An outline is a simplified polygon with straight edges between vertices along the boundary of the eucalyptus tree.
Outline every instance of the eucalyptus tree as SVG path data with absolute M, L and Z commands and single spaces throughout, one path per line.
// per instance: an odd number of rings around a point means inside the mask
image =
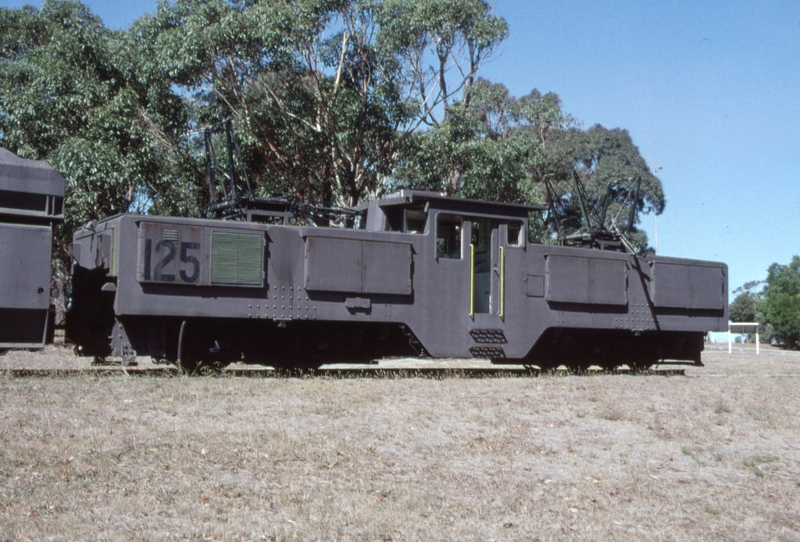
M 186 197 L 196 178 L 192 173 L 198 170 L 183 138 L 187 119 L 185 106 L 164 80 L 140 80 L 137 59 L 129 37 L 124 31 L 111 31 L 84 5 L 75 1 L 46 0 L 40 8 L 0 9 L 0 144 L 23 157 L 46 160 L 64 176 L 67 184 L 65 238 L 59 246 L 64 249 L 68 234 L 86 221 L 117 213 L 151 207 L 168 212 L 197 213 L 192 197 Z
M 661 212 L 664 205 L 663 190 L 626 131 L 595 126 L 586 131 L 562 109 L 558 95 L 533 92 L 517 99 L 502 85 L 480 79 L 479 70 L 509 32 L 505 20 L 494 15 L 487 0 L 179 0 L 160 2 L 154 14 L 141 17 L 126 31 L 109 31 L 85 5 L 69 0 L 46 0 L 42 8 L 0 9 L 0 143 L 25 157 L 46 159 L 64 174 L 69 186 L 67 232 L 88 219 L 131 210 L 201 216 L 210 196 L 203 177 L 202 128 L 233 117 L 248 173 L 260 195 L 290 193 L 308 201 L 351 205 L 385 190 L 403 186 L 441 191 L 458 196 L 546 204 L 545 178 L 564 184 L 576 170 L 595 199 L 613 179 L 641 175 L 643 188 L 636 210 Z
M 467 90 L 463 98 L 452 104 L 443 122 L 413 135 L 404 148 L 403 159 L 398 165 L 392 179 L 392 185 L 437 191 L 459 196 L 511 202 L 535 201 L 540 187 L 534 186 L 530 172 L 541 160 L 541 144 L 531 131 L 519 129 L 526 124 L 522 104 L 501 84 L 494 84 L 478 77 Z
M 774 263 L 769 267 L 762 298 L 756 304 L 757 320 L 765 325 L 771 337 L 779 344 L 789 349 L 796 350 L 800 349 L 800 256 L 794 255 L 789 265 Z
M 246 2 L 219 0 L 180 0 L 160 3 L 154 15 L 139 19 L 130 29 L 140 45 L 148 73 L 164 73 L 193 104 L 200 126 L 233 117 L 251 178 L 262 193 L 290 192 L 310 201 L 355 204 L 391 174 L 405 142 L 420 126 L 441 124 L 454 99 L 473 85 L 478 68 L 508 34 L 506 22 L 492 14 L 490 4 L 483 0 L 255 0 Z
M 574 229 L 580 226 L 582 218 L 575 192 L 575 176 L 579 179 L 585 191 L 586 203 L 589 207 L 599 208 L 607 205 L 606 224 L 612 223 L 622 231 L 632 206 L 635 206 L 633 237 L 634 244 L 644 250 L 648 249 L 646 233 L 636 228 L 642 213 L 662 213 L 666 203 L 662 183 L 649 166 L 634 143 L 628 131 L 622 128 L 608 129 L 600 125 L 594 125 L 588 129 L 572 126 L 565 129 L 552 131 L 544 151 L 545 161 L 536 169 L 534 177 L 538 180 L 550 179 L 559 195 L 560 205 L 567 210 L 566 225 Z M 638 182 L 638 198 L 636 186 Z
M 397 186 L 434 190 L 465 197 L 547 205 L 555 198 L 562 213 L 562 224 L 571 229 L 581 228 L 582 216 L 576 195 L 575 175 L 579 178 L 589 206 L 598 206 L 602 198 L 608 194 L 608 217 L 621 227 L 632 205 L 636 206 L 635 223 L 643 212 L 662 213 L 665 203 L 662 184 L 649 167 L 625 129 L 605 129 L 600 124 L 584 130 L 576 119 L 563 110 L 559 97 L 554 93 L 543 94 L 536 89 L 519 98 L 512 96 L 504 85 L 479 78 L 466 91 L 465 96 L 453 104 L 445 121 L 410 138 L 392 181 Z M 539 223 L 537 236 L 543 241 L 555 241 L 556 231 Z M 634 241 L 642 250 L 647 248 L 646 234 L 634 228 Z M 634 178 L 641 178 L 639 197 L 625 186 Z M 545 188 L 545 180 L 555 188 L 550 195 Z

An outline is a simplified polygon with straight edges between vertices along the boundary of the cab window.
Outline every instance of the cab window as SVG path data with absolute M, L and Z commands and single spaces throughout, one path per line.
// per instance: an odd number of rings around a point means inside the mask
M 508 221 L 506 228 L 507 237 L 506 242 L 507 246 L 517 247 L 522 246 L 523 238 L 522 234 L 523 224 L 521 221 Z
M 409 208 L 404 210 L 404 226 L 403 231 L 406 233 L 420 234 L 424 233 L 426 220 L 427 216 L 423 207 L 417 208 Z
M 452 259 L 461 259 L 461 245 L 462 217 L 454 215 L 441 214 L 437 216 L 436 237 L 436 252 L 437 258 Z

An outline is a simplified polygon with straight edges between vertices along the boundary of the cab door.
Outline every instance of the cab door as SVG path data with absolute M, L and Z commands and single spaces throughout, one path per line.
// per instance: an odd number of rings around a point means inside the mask
M 499 221 L 488 218 L 471 218 L 470 263 L 470 314 L 474 320 L 490 321 L 485 315 L 490 315 L 502 319 L 504 315 L 504 249 L 499 242 Z
M 469 343 L 469 351 L 472 356 L 478 358 L 501 359 L 506 357 L 505 348 L 507 343 L 504 318 L 504 249 L 500 244 L 500 221 L 489 218 L 475 217 L 470 219 L 470 243 L 469 247 L 470 285 L 470 320 L 468 325 Z

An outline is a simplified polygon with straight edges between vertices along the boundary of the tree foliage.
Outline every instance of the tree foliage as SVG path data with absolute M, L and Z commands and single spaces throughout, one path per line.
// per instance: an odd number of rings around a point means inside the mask
M 733 302 L 729 306 L 729 317 L 732 322 L 756 322 L 756 304 L 758 300 L 755 295 L 748 292 L 742 292 L 735 297 Z
M 242 3 L 219 0 L 178 0 L 174 3 L 160 3 L 156 15 L 138 20 L 131 29 L 147 49 L 143 54 L 151 71 L 164 73 L 190 97 L 202 124 L 216 122 L 230 116 L 238 122 L 239 136 L 254 181 L 264 193 L 292 192 L 309 201 L 355 204 L 392 173 L 406 138 L 422 125 L 438 125 L 439 110 L 446 110 L 454 95 L 473 83 L 477 70 L 507 33 L 506 21 L 492 15 L 489 3 L 483 0 L 297 0 L 290 2 L 266 1 Z
M 404 187 L 442 191 L 457 196 L 505 201 L 546 204 L 545 177 L 561 185 L 571 214 L 578 215 L 571 199 L 570 175 L 575 170 L 596 200 L 612 181 L 639 175 L 644 183 L 636 210 L 662 212 L 665 202 L 660 180 L 653 174 L 625 129 L 584 128 L 564 110 L 557 94 L 534 91 L 516 98 L 503 85 L 479 78 L 479 70 L 509 33 L 506 21 L 494 15 L 489 0 L 168 0 L 159 3 L 154 14 L 141 17 L 125 31 L 107 30 L 85 5 L 73 0 L 46 0 L 41 8 L 0 9 L 0 144 L 24 157 L 49 160 L 68 180 L 68 232 L 89 220 L 126 211 L 202 216 L 211 196 L 205 181 L 202 148 L 202 128 L 233 118 L 248 176 L 259 195 L 292 194 L 308 202 L 352 205 L 387 191 Z M 622 207 L 628 194 L 615 193 L 615 205 Z
M 761 287 L 765 281 L 750 281 L 732 291 L 736 296 L 729 306 L 729 319 L 733 322 L 755 322 L 760 321 L 760 317 L 757 311 L 757 303 L 763 299 L 763 294 Z
M 158 212 L 189 214 L 197 211 L 190 191 L 199 172 L 195 159 L 186 143 L 187 112 L 180 98 L 172 92 L 168 81 L 156 78 L 143 78 L 132 37 L 124 32 L 107 30 L 85 5 L 72 1 L 46 0 L 39 10 L 27 6 L 18 10 L 0 9 L 0 144 L 24 158 L 48 160 L 66 179 L 66 231 L 71 232 L 86 221 L 118 213 L 149 207 Z
M 761 316 L 761 322 L 771 327 L 772 338 L 780 344 L 789 349 L 800 349 L 800 256 L 794 256 L 788 265 L 773 263 L 769 268 L 762 299 L 757 305 L 757 309 Z
M 549 179 L 557 188 L 561 206 L 567 210 L 566 226 L 578 229 L 581 215 L 574 193 L 573 172 L 580 178 L 587 191 L 590 206 L 597 203 L 612 185 L 612 200 L 608 215 L 622 224 L 621 211 L 634 204 L 624 181 L 641 177 L 641 193 L 636 203 L 636 219 L 641 212 L 662 213 L 665 203 L 661 182 L 652 172 L 626 130 L 605 128 L 597 124 L 584 131 L 573 117 L 563 111 L 559 97 L 554 93 L 541 94 L 536 88 L 521 99 L 511 95 L 504 85 L 479 78 L 462 99 L 453 105 L 444 123 L 410 138 L 404 157 L 392 179 L 399 186 L 440 191 L 459 196 L 511 202 L 548 204 L 543 180 Z M 642 249 L 648 245 L 644 232 L 635 232 L 634 240 Z

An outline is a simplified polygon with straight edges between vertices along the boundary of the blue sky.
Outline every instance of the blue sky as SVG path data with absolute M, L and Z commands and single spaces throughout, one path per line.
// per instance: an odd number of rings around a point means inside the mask
M 559 93 L 565 109 L 589 127 L 595 123 L 627 129 L 652 169 L 662 168 L 659 172 L 667 199 L 666 210 L 658 219 L 660 255 L 720 260 L 729 264 L 731 290 L 749 280 L 763 279 L 771 262 L 788 263 L 793 254 L 800 254 L 800 7 L 797 1 L 682 1 L 660 2 L 639 0 L 534 2 L 498 0 L 496 11 L 510 23 L 511 34 L 499 56 L 481 74 L 506 85 L 516 95 L 534 88 Z M 655 244 L 653 215 L 644 217 L 642 224 Z
M 483 77 L 505 84 L 514 95 L 524 95 L 534 88 L 560 95 L 564 109 L 588 127 L 594 124 L 627 129 L 651 168 L 659 170 L 667 199 L 666 211 L 658 218 L 658 248 L 661 255 L 724 261 L 729 265 L 731 290 L 750 280 L 763 279 L 771 262 L 786 263 L 800 250 L 800 2 L 785 0 L 747 1 L 559 0 L 539 1 L 497 0 L 495 12 L 509 21 L 510 35 L 497 56 L 480 71 Z M 86 2 L 108 27 L 124 28 L 140 15 L 155 10 L 155 1 L 105 2 L 94 0 Z M 641 223 L 655 245 L 654 217 L 649 214 Z M 0 7 L 18 7 L 27 2 L 0 0 Z

